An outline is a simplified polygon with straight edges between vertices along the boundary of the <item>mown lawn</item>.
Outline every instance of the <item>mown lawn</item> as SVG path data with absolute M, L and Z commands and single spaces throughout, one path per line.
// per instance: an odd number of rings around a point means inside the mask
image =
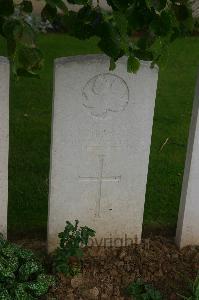
M 24 78 L 16 82 L 12 80 L 11 87 L 10 112 L 10 153 L 9 176 L 9 214 L 8 221 L 10 234 L 40 234 L 45 235 L 47 220 L 49 156 L 51 128 L 51 115 L 53 80 L 53 58 L 64 56 L 93 53 L 99 52 L 96 39 L 86 41 L 79 41 L 68 36 L 51 34 L 40 36 L 39 42 L 45 54 L 45 66 L 41 74 L 41 80 Z M 144 221 L 146 228 L 153 228 L 174 229 L 176 225 L 185 157 L 188 132 L 197 71 L 199 64 L 199 38 L 186 38 L 175 42 L 170 48 L 170 54 L 166 66 L 160 66 L 159 84 L 157 98 L 153 132 L 148 181 Z M 0 54 L 5 54 L 5 49 L 1 39 L 0 44 Z M 162 147 L 166 140 L 169 141 Z

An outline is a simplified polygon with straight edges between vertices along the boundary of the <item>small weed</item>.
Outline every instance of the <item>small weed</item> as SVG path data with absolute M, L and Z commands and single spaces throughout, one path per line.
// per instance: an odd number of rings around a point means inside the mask
M 88 244 L 89 238 L 95 236 L 95 231 L 91 229 L 86 226 L 82 227 L 78 227 L 79 221 L 76 220 L 74 225 L 68 221 L 66 222 L 66 226 L 63 232 L 59 233 L 60 243 L 59 247 L 56 250 L 53 257 L 53 265 L 54 271 L 62 273 L 67 276 L 74 276 L 81 272 L 81 266 L 80 261 L 83 256 L 83 252 L 82 247 L 87 246 Z
M 187 297 L 182 295 L 178 295 L 183 299 L 188 300 L 199 300 L 199 272 L 198 275 L 196 278 L 196 279 L 192 285 L 191 290 L 191 296 Z
M 141 280 L 139 280 L 137 281 L 132 283 L 126 288 L 125 293 L 126 295 L 131 297 L 136 300 L 163 300 L 163 298 L 159 291 L 158 291 L 151 285 L 143 283 Z

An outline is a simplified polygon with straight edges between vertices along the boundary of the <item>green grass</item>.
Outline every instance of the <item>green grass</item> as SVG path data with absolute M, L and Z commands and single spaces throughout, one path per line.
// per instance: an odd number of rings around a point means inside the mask
M 50 147 L 51 115 L 53 76 L 53 60 L 57 57 L 72 55 L 94 53 L 98 52 L 96 40 L 81 41 L 65 36 L 52 34 L 40 37 L 39 42 L 45 54 L 45 66 L 41 74 L 41 80 L 24 78 L 16 82 L 12 81 L 11 88 L 10 111 L 10 153 L 9 176 L 9 231 L 12 235 L 17 233 L 30 234 L 46 233 L 48 196 L 49 151 Z M 186 38 L 175 42 L 170 49 L 170 54 L 167 65 L 160 68 L 159 83 L 154 123 L 150 161 L 145 210 L 144 222 L 147 227 L 175 228 L 179 203 L 189 125 L 197 70 L 199 63 L 199 38 Z M 161 146 L 168 137 L 169 141 L 160 152 Z M 1 43 L 0 53 L 4 54 L 5 49 Z
M 165 67 L 160 67 L 159 81 L 156 105 L 153 132 L 148 181 L 146 199 L 144 221 L 146 225 L 152 225 L 156 226 L 161 225 L 168 228 L 175 228 L 176 224 L 183 176 L 184 166 L 191 113 L 197 74 L 199 63 L 199 38 L 186 38 L 175 42 L 170 48 L 170 53 L 168 61 Z M 161 152 L 161 147 L 168 137 L 168 142 Z

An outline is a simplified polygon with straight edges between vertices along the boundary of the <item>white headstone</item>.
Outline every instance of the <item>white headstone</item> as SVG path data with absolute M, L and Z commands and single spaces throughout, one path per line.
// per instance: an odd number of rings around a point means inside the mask
M 53 135 L 51 159 L 51 180 L 49 210 L 48 244 L 50 253 L 57 245 L 57 234 L 64 229 L 66 220 L 73 221 L 78 218 L 81 225 L 85 225 L 95 229 L 97 233 L 93 245 L 97 244 L 103 246 L 122 244 L 139 241 L 141 236 L 144 206 L 151 138 L 158 73 L 157 68 L 151 69 L 149 63 L 143 62 L 137 75 L 127 73 L 127 63 L 126 58 L 120 59 L 114 72 L 108 72 L 109 60 L 105 55 L 91 55 L 58 59 L 55 64 L 55 80 L 54 103 Z
M 0 57 L 0 231 L 6 238 L 7 232 L 7 216 L 8 194 L 8 158 L 9 136 L 9 71 L 9 63 L 7 59 L 3 57 Z
M 181 248 L 188 245 L 199 245 L 199 75 L 198 78 L 196 88 L 195 98 L 193 106 L 192 119 L 190 129 L 189 138 L 185 168 L 184 175 L 179 213 L 178 220 L 176 239 L 178 245 Z

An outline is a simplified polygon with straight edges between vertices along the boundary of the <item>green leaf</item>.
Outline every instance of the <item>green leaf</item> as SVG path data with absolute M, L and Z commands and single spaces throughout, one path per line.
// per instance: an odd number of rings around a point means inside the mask
M 68 3 L 72 4 L 81 5 L 91 5 L 92 4 L 92 0 L 68 0 Z
M 7 290 L 8 289 L 1 289 L 0 294 L 0 299 L 3 300 L 13 300 L 9 294 Z
M 16 72 L 16 75 L 20 77 L 35 78 L 39 79 L 40 78 L 39 74 L 35 73 L 36 72 L 27 71 L 27 70 L 22 68 L 18 68 Z
M 72 36 L 81 39 L 87 39 L 96 35 L 99 39 L 99 46 L 101 50 L 111 58 L 110 66 L 110 70 L 115 69 L 115 61 L 123 55 L 130 56 L 128 60 L 128 72 L 136 72 L 139 66 L 138 59 L 151 60 L 154 62 L 160 62 L 163 55 L 169 44 L 178 37 L 189 33 L 193 30 L 194 26 L 190 5 L 184 0 L 175 1 L 159 0 L 107 0 L 107 3 L 112 7 L 111 11 L 106 12 L 99 7 L 95 8 L 92 4 L 92 0 L 69 0 L 69 4 L 75 4 L 83 6 L 78 12 L 68 11 L 65 0 L 45 0 L 45 6 L 41 12 L 42 20 L 53 22 L 58 20 L 63 30 Z M 36 49 L 35 34 L 33 29 L 27 25 L 24 17 L 24 13 L 29 15 L 32 11 L 32 0 L 21 0 L 20 4 L 16 5 L 20 11 L 19 15 L 13 15 L 14 9 L 13 0 L 0 0 L 0 34 L 6 38 L 8 55 L 12 64 L 11 67 L 14 73 L 30 76 L 34 76 L 41 67 L 43 59 L 37 50 L 21 50 L 24 46 L 30 49 Z M 160 48 L 159 51 L 152 49 L 152 45 L 161 39 L 165 39 L 167 45 Z M 139 43 L 141 40 L 146 42 Z M 58 13 L 61 9 L 61 14 Z
M 37 300 L 36 298 L 31 296 L 25 289 L 26 289 L 26 284 L 18 284 L 15 290 L 15 292 L 16 300 Z
M 75 36 L 76 38 L 83 39 L 87 39 L 93 36 L 98 35 L 101 30 L 102 15 L 101 11 L 100 11 L 96 9 L 90 9 L 90 7 L 86 6 L 82 7 L 78 12 L 71 11 L 67 14 L 61 17 L 62 24 L 65 31 L 72 36 Z
M 6 243 L 6 239 L 5 241 L 4 237 L 2 233 L 0 233 L 0 250 L 1 250 L 2 246 L 3 248 Z
M 31 13 L 33 9 L 33 6 L 31 1 L 29 0 L 23 0 L 22 4 L 21 5 L 22 12 L 23 11 L 26 13 Z
M 140 66 L 140 62 L 137 58 L 132 55 L 130 55 L 128 59 L 127 65 L 127 69 L 129 73 L 136 73 L 138 70 Z
M 153 287 L 153 286 L 146 284 L 139 280 L 138 281 L 131 283 L 125 290 L 125 294 L 129 296 L 133 296 L 133 299 L 140 300 L 162 300 L 163 298 L 159 291 L 155 290 Z
M 121 56 L 122 56 L 122 51 L 120 41 L 120 36 L 118 32 L 110 23 L 106 22 L 105 22 L 102 27 L 101 30 L 102 30 L 101 35 L 101 39 L 98 45 L 102 51 L 110 57 L 116 60 Z
M 83 255 L 83 252 L 81 246 L 86 246 L 90 237 L 95 235 L 95 231 L 91 229 L 86 226 L 78 228 L 79 223 L 76 219 L 74 226 L 71 222 L 67 221 L 65 228 L 63 232 L 59 233 L 60 243 L 60 247 L 56 249 L 53 258 L 53 266 L 56 272 L 60 272 L 65 274 L 66 276 L 71 275 L 69 276 L 73 276 L 78 273 L 79 273 L 80 269 L 80 259 Z
M 36 282 L 28 283 L 27 285 L 28 289 L 34 292 L 35 296 L 39 296 L 39 297 L 47 293 L 50 287 L 55 285 L 55 280 L 53 276 L 41 274 L 42 275 L 39 275 Z
M 185 21 L 189 16 L 189 8 L 184 4 L 176 3 L 174 7 L 175 13 L 177 17 L 178 20 L 181 21 Z
M 168 39 L 163 37 L 160 37 L 156 39 L 152 45 L 151 44 L 150 51 L 152 52 L 153 56 L 153 64 L 161 61 L 163 64 L 167 59 L 169 51 L 168 47 L 169 43 Z
M 158 0 L 160 1 L 154 0 L 145 0 L 145 2 L 147 6 L 149 9 L 153 8 L 157 11 L 163 10 L 166 6 L 167 2 L 167 0 Z
M 86 226 L 84 227 L 79 228 L 81 229 L 81 241 L 84 246 L 86 246 L 88 243 L 89 238 L 95 236 L 95 231 L 91 229 Z
M 109 70 L 112 71 L 116 69 L 116 63 L 114 59 L 112 58 L 111 57 L 110 62 Z
M 33 29 L 29 24 L 25 23 L 24 22 L 23 31 L 20 38 L 19 42 L 26 46 L 30 47 L 34 47 L 35 45 L 35 33 Z
M 26 260 L 30 261 L 29 260 L 34 258 L 34 254 L 31 250 L 25 249 L 17 245 L 16 244 L 15 252 L 17 256 L 21 259 L 26 261 Z
M 182 4 L 178 3 L 177 2 L 174 6 L 175 15 L 177 20 L 178 20 L 179 24 L 180 31 L 183 33 L 186 33 L 193 30 L 194 28 L 194 21 L 192 15 L 192 11 L 189 5 Z
M 18 269 L 19 265 L 19 261 L 17 257 L 15 256 L 11 258 L 7 261 L 7 270 L 9 270 L 9 272 L 15 273 Z
M 199 272 L 198 274 L 195 281 L 193 285 L 193 290 L 195 297 L 195 299 L 199 299 Z
M 46 0 L 46 3 L 50 5 L 51 7 L 58 8 L 65 13 L 69 12 L 68 11 L 68 9 L 65 3 L 63 2 L 65 1 L 59 0 Z
M 121 0 L 123 1 L 119 0 L 107 0 L 107 3 L 115 10 L 124 10 L 128 8 L 129 0 Z
M 57 8 L 54 6 L 52 6 L 48 4 L 46 4 L 41 13 L 41 16 L 44 21 L 48 20 L 48 21 L 52 22 L 54 20 L 57 15 Z
M 14 8 L 13 1 L 11 0 L 0 0 L 0 15 L 4 16 L 8 16 L 14 13 Z
M 116 23 L 116 25 L 120 34 L 122 35 L 126 35 L 127 33 L 128 23 L 127 19 L 125 15 L 118 11 L 117 11 L 113 13 L 114 20 Z
M 8 39 L 7 42 L 7 52 L 9 57 L 13 58 L 14 55 L 16 50 L 16 41 L 12 39 Z
M 160 14 L 155 17 L 154 18 L 150 25 L 150 27 L 154 32 L 156 34 L 160 36 L 168 36 L 171 32 L 172 34 L 172 21 L 173 23 L 172 15 L 167 11 L 162 11 L 161 14 Z
M 125 290 L 125 294 L 129 296 L 138 296 L 142 294 L 143 294 L 144 290 L 144 287 L 142 282 L 138 280 L 137 282 L 134 282 L 130 284 L 129 285 Z
M 10 40 L 15 40 L 15 41 L 20 39 L 23 32 L 23 27 L 22 22 L 18 21 L 20 20 L 13 19 L 9 19 L 4 23 L 3 28 L 3 33 L 6 38 Z
M 9 268 L 8 262 L 7 264 L 3 264 L 1 260 L 0 262 L 0 277 L 6 279 L 11 278 L 9 279 L 14 279 L 15 277 L 14 272 L 13 274 L 12 268 Z
M 148 285 L 146 283 L 145 288 L 145 292 L 148 297 L 149 300 L 151 299 L 152 300 L 162 300 L 162 296 L 160 292 L 157 290 L 152 287 L 154 286 Z
M 34 260 L 35 261 L 29 261 L 22 265 L 19 270 L 19 275 L 21 280 L 23 281 L 27 281 L 31 275 L 35 273 L 40 272 L 42 268 L 41 269 L 41 265 L 38 262 Z
M 36 300 L 42 295 L 46 294 L 48 290 L 55 282 L 54 277 L 43 274 L 44 271 L 42 266 L 35 256 L 29 250 L 23 249 L 16 245 L 4 240 L 1 234 L 0 237 L 0 300 Z M 29 288 L 34 284 L 35 289 Z
M 15 248 L 11 245 L 13 244 L 7 243 L 3 248 L 1 251 L 1 253 L 5 256 L 9 258 L 11 257 L 11 259 L 14 255 L 15 251 Z
M 28 71 L 35 72 L 33 71 L 38 71 L 40 70 L 43 63 L 43 56 L 40 50 L 36 48 L 31 48 L 24 46 L 23 46 L 19 48 L 18 53 L 18 59 L 19 63 L 23 69 L 25 69 Z

